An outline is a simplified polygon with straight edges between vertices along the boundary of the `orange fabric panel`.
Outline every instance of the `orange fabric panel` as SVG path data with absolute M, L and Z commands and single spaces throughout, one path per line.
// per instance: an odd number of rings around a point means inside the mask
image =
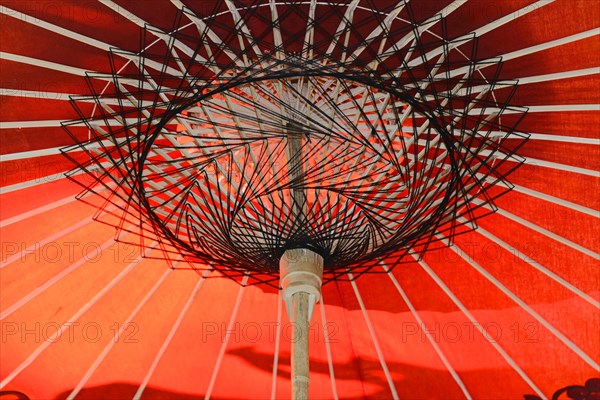
M 2 204 L 0 208 L 0 220 L 4 220 L 49 204 L 56 201 L 64 199 L 70 196 L 74 196 L 81 191 L 81 187 L 65 178 L 61 178 L 47 183 L 43 182 L 39 185 L 34 186 L 6 193 L 0 194 L 0 200 Z
M 507 196 L 501 197 L 495 202 L 497 206 L 509 212 L 527 220 L 578 244 L 589 249 L 596 250 L 600 248 L 600 235 L 590 234 L 599 230 L 597 218 L 577 211 L 520 193 L 514 192 Z M 567 230 L 568 225 L 573 227 Z M 539 210 L 544 210 L 544 212 L 539 212 Z
M 0 150 L 1 154 L 6 154 L 30 151 L 71 145 L 75 142 L 62 127 L 46 127 L 42 128 L 6 128 L 0 130 Z M 83 142 L 89 138 L 87 127 L 69 127 L 71 133 L 75 134 L 76 139 Z
M 533 158 L 538 160 L 542 160 L 590 170 L 600 170 L 600 145 L 595 145 L 575 143 L 545 141 L 532 139 L 528 141 L 517 150 L 517 154 L 526 158 Z M 517 146 L 523 144 L 516 141 L 511 140 L 506 144 L 510 149 L 513 144 Z
M 7 186 L 27 181 L 32 181 L 38 183 L 43 183 L 58 179 L 66 172 L 74 168 L 74 164 L 69 160 L 60 154 L 5 161 L 0 162 L 1 186 Z M 77 153 L 74 158 L 83 161 L 90 158 L 84 153 Z
M 0 106 L 4 110 L 3 115 L 3 121 L 37 121 L 52 120 L 61 121 L 78 120 L 80 117 L 69 101 L 52 98 L 52 94 L 41 92 L 38 97 L 0 96 Z M 79 102 L 78 107 L 87 115 L 91 115 L 94 108 L 94 103 L 83 104 Z M 48 144 L 44 147 L 55 147 Z M 21 128 L 24 129 L 32 129 L 30 128 Z
M 0 45 L 0 49 L 4 52 L 25 56 L 92 71 L 110 71 L 110 66 L 106 51 L 28 23 L 18 18 L 3 17 L 5 35 Z M 36 45 L 32 47 L 30 41 L 32 37 L 36 38 Z
M 18 2 L 8 1 L 4 3 L 13 10 L 28 15 L 34 19 L 41 19 L 73 31 L 124 49 L 136 49 L 139 45 L 139 27 L 128 19 L 107 7 L 91 2 L 73 2 L 66 0 L 23 0 Z
M 586 293 L 599 300 L 600 293 L 596 292 L 600 284 L 600 277 L 597 273 L 597 260 L 572 248 L 498 214 L 493 214 L 478 221 L 479 226 L 510 245 L 514 248 L 513 255 L 515 262 L 520 258 L 535 261 Z M 487 249 L 481 250 L 488 253 L 491 259 L 497 258 L 501 245 L 489 243 Z
M 573 172 L 562 171 L 538 165 L 535 162 L 531 161 L 522 166 L 508 177 L 509 181 L 515 184 L 544 193 L 596 210 L 600 209 L 600 198 L 596 195 L 600 190 L 600 179 L 596 177 L 581 174 Z M 511 192 L 510 196 L 515 195 Z
M 598 126 L 600 126 L 600 113 L 591 111 L 569 111 L 567 112 L 554 112 L 530 113 L 526 115 L 518 126 L 518 131 L 547 134 L 553 134 L 586 138 L 599 138 Z M 507 115 L 508 122 L 514 117 Z

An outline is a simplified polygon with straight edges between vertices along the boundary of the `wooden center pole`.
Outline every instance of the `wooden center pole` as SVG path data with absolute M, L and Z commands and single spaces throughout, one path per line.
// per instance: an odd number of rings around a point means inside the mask
M 291 366 L 292 372 L 292 400 L 307 400 L 309 391 L 309 322 L 311 318 L 315 303 L 320 299 L 323 268 L 323 258 L 313 251 L 304 248 L 288 249 L 280 259 L 280 280 L 287 310 L 294 329 Z M 291 213 L 299 219 L 295 223 L 301 223 L 306 217 L 306 194 L 304 190 L 298 187 L 303 184 L 302 146 L 303 134 L 296 126 L 290 125 L 287 133 L 288 173 L 290 183 L 291 199 Z

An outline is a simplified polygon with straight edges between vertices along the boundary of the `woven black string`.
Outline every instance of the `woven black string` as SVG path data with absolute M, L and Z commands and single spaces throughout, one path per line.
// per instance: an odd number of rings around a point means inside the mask
M 347 21 L 347 5 L 320 5 L 315 21 L 310 19 L 308 5 L 282 9 L 276 22 L 282 36 L 282 45 L 275 45 L 269 8 L 261 1 L 239 8 L 242 23 L 227 11 L 202 18 L 204 29 L 195 31 L 189 27 L 189 10 L 180 11 L 173 30 L 161 45 L 148 46 L 156 38 L 149 27 L 142 33 L 142 52 L 111 52 L 111 60 L 124 56 L 137 61 L 120 73 L 113 61 L 111 74 L 89 75 L 90 95 L 72 99 L 93 139 L 73 145 L 62 152 L 78 166 L 68 176 L 92 192 L 104 200 L 98 219 L 139 236 L 139 245 L 158 239 L 168 261 L 183 254 L 195 269 L 209 265 L 234 279 L 252 270 L 254 281 L 276 285 L 279 258 L 288 248 L 305 247 L 320 253 L 325 258 L 325 280 L 342 278 L 348 270 L 356 277 L 370 271 L 383 256 L 392 269 L 406 252 L 423 253 L 440 233 L 447 239 L 474 227 L 474 220 L 487 213 L 472 198 L 493 205 L 488 180 L 498 184 L 494 196 L 511 188 L 505 177 L 522 162 L 504 143 L 507 138 L 527 138 L 515 132 L 516 123 L 503 124 L 503 114 L 524 114 L 525 109 L 510 105 L 515 82 L 498 82 L 500 60 L 476 60 L 476 38 L 452 40 L 423 34 L 409 6 L 378 36 L 370 37 L 373 27 L 382 25 L 388 10 L 371 9 L 372 20 Z M 330 19 L 347 23 L 349 39 L 346 46 L 344 30 L 331 50 L 332 36 L 325 40 L 323 29 Z M 296 32 L 299 19 L 320 38 L 308 46 Z M 85 115 L 78 105 L 91 100 L 98 105 L 96 115 Z M 106 91 L 98 90 L 98 80 L 109 77 L 112 83 Z M 300 154 L 290 154 L 290 140 L 301 143 Z M 444 21 L 440 16 L 427 20 L 443 27 Z M 90 156 L 85 162 L 77 154 L 83 150 Z M 458 216 L 468 219 L 469 225 L 458 223 Z M 222 38 L 221 44 L 213 41 L 215 34 Z M 461 75 L 451 71 L 467 68 Z M 429 53 L 441 47 L 441 54 Z M 64 123 L 68 132 L 73 123 Z M 192 55 L 181 48 L 193 49 Z

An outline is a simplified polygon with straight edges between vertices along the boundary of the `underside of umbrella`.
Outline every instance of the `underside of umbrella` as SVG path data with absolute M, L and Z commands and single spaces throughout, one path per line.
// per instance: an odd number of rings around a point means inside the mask
M 593 1 L 358 1 L 339 2 L 217 1 L 203 2 L 154 0 L 149 2 L 2 2 L 1 161 L 1 391 L 42 398 L 285 398 L 290 396 L 290 360 L 296 332 L 285 311 L 278 270 L 281 257 L 305 248 L 324 262 L 324 284 L 309 325 L 311 398 L 548 398 L 563 387 L 591 395 L 600 369 L 599 213 L 600 207 L 600 12 Z

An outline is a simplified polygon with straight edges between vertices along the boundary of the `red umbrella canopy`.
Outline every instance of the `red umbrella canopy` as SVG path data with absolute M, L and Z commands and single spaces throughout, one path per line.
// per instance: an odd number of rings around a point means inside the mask
M 190 59 L 190 38 L 207 43 L 199 57 L 214 52 L 215 69 L 227 63 L 228 51 L 239 51 L 248 38 L 259 38 L 254 54 L 266 52 L 264 44 L 287 43 L 289 53 L 302 52 L 303 44 L 313 42 L 315 53 L 334 54 L 338 42 L 355 52 L 352 64 L 365 69 L 374 56 L 389 72 L 411 56 L 397 51 L 383 59 L 384 38 L 423 37 L 418 54 L 435 54 L 440 38 L 470 49 L 479 62 L 500 65 L 492 79 L 498 99 L 515 89 L 510 103 L 529 108 L 515 135 L 503 137 L 502 151 L 525 157 L 524 164 L 509 176 L 514 190 L 479 209 L 497 212 L 477 220 L 479 228 L 454 237 L 451 245 L 441 226 L 430 233 L 441 243 L 419 258 L 419 242 L 409 242 L 416 250 L 377 260 L 359 280 L 346 273 L 325 285 L 311 324 L 311 398 L 521 398 L 525 395 L 549 398 L 560 388 L 579 384 L 568 393 L 593 393 L 600 367 L 599 217 L 600 203 L 600 9 L 595 1 L 456 1 L 382 2 L 372 1 L 323 2 L 319 1 L 81 1 L 2 1 L 1 82 L 1 268 L 0 319 L 2 323 L 0 389 L 7 397 L 22 393 L 32 398 L 289 398 L 291 325 L 277 288 L 264 285 L 247 286 L 231 280 L 219 265 L 182 262 L 174 252 L 171 269 L 165 266 L 165 243 L 134 229 L 136 213 L 110 213 L 111 196 L 82 194 L 83 203 L 74 199 L 81 186 L 94 184 L 94 174 L 75 173 L 73 182 L 62 175 L 74 165 L 59 152 L 74 141 L 99 143 L 97 135 L 112 124 L 100 116 L 134 91 L 103 92 L 118 85 L 110 73 L 119 70 L 120 79 L 163 79 L 179 66 L 175 59 L 159 59 L 173 49 Z M 70 149 L 68 157 L 84 166 L 93 151 L 83 146 Z M 497 126 L 514 126 L 521 114 L 507 110 Z M 160 143 L 154 156 L 172 162 L 171 149 Z M 214 100 L 208 114 L 219 115 L 224 100 Z M 502 168 L 516 167 L 523 159 L 508 157 Z M 505 190 L 507 183 L 489 188 L 491 198 Z M 141 103 L 150 92 L 139 86 L 137 97 Z M 424 71 L 414 67 L 411 75 L 416 82 Z M 152 72 L 141 76 L 140 59 Z M 114 226 L 120 226 L 119 242 L 114 242 Z M 359 48 L 370 37 L 369 52 Z M 389 28 L 405 22 L 405 31 Z M 150 231 L 149 221 L 136 222 Z M 109 160 L 110 150 L 96 164 Z

